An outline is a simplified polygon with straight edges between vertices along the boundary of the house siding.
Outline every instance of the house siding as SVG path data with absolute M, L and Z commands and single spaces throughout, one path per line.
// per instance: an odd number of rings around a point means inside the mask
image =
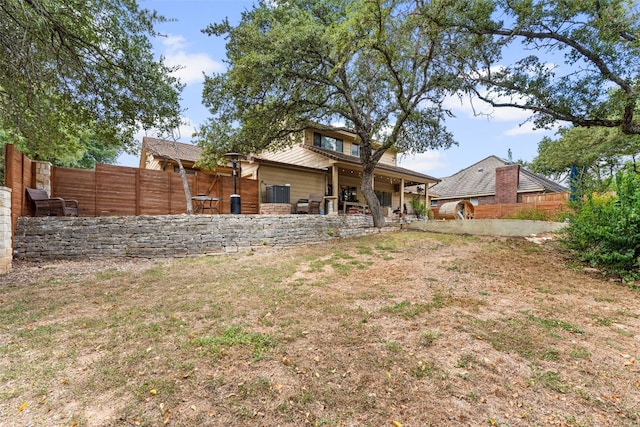
M 263 165 L 259 168 L 260 192 L 260 199 L 263 204 L 266 200 L 266 185 L 290 185 L 290 203 L 295 204 L 297 200 L 302 198 L 307 199 L 310 194 L 317 193 L 325 194 L 327 175 L 320 172 L 287 169 Z
M 322 130 L 322 131 L 314 129 L 305 129 L 304 143 L 308 145 L 313 145 L 313 137 L 314 133 L 318 133 L 343 140 L 343 154 L 351 155 L 351 146 L 354 142 L 355 138 L 344 133 L 338 132 L 334 132 Z M 387 150 L 381 158 L 379 162 L 390 165 L 396 166 L 396 154 L 388 150 Z

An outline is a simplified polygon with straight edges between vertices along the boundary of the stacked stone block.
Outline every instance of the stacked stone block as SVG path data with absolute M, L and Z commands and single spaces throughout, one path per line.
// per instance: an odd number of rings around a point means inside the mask
M 303 244 L 321 243 L 338 238 L 360 236 L 381 231 L 373 226 L 371 216 L 357 215 L 166 215 L 158 216 L 100 217 L 23 217 L 19 219 L 14 240 L 14 248 L 18 258 L 31 260 L 80 259 L 107 257 L 178 257 L 251 251 L 271 247 L 285 247 Z
M 11 212 L 11 196 L 12 190 L 7 187 L 0 187 L 0 274 L 6 274 L 12 269 L 12 238 L 11 233 L 12 229 Z

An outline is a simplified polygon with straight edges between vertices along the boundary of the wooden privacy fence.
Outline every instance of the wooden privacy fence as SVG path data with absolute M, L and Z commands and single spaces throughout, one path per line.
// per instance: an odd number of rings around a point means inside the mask
M 521 211 L 534 210 L 545 213 L 552 217 L 556 214 L 568 210 L 568 205 L 566 201 L 549 201 L 547 202 L 521 203 L 511 204 L 483 205 L 475 206 L 475 213 L 474 218 L 479 219 L 502 219 L 512 217 L 517 213 Z
M 96 164 L 95 170 L 89 170 L 55 167 L 51 167 L 51 196 L 77 200 L 79 204 L 79 216 L 119 216 L 181 214 L 187 212 L 185 196 L 181 177 L 178 173 L 101 164 Z M 5 150 L 5 186 L 12 188 L 12 222 L 14 231 L 18 216 L 28 216 L 32 214 L 25 192 L 26 187 L 36 187 L 37 162 L 33 162 L 11 145 L 6 145 Z M 199 194 L 207 194 L 220 198 L 220 213 L 230 213 L 230 196 L 233 192 L 233 177 L 199 172 L 187 177 L 192 196 Z M 255 180 L 238 178 L 237 185 L 238 192 L 241 196 L 241 209 L 243 214 L 257 214 L 259 210 L 258 193 L 260 184 Z
M 180 214 L 187 212 L 185 194 L 181 177 L 179 173 L 97 164 L 94 171 L 55 167 L 52 171 L 52 192 L 59 197 L 79 200 L 79 216 L 122 216 Z M 230 213 L 229 199 L 233 191 L 233 177 L 197 172 L 186 176 L 192 196 L 199 194 L 206 194 L 220 198 L 220 213 Z M 238 178 L 237 186 L 241 197 L 242 213 L 251 214 L 258 214 L 258 181 Z
M 551 216 L 568 210 L 568 201 L 569 197 L 568 193 L 553 193 L 551 194 L 523 195 L 522 199 L 523 203 L 505 204 L 491 204 L 474 206 L 474 219 L 504 219 L 512 217 L 517 213 L 522 211 L 535 210 L 542 212 Z M 442 219 L 439 213 L 439 208 L 435 208 L 431 210 L 435 219 Z

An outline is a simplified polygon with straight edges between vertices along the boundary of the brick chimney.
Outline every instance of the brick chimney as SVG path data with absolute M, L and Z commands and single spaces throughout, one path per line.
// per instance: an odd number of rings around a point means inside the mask
M 495 190 L 495 202 L 498 204 L 508 204 L 517 203 L 518 198 L 517 195 L 517 191 L 519 183 L 519 176 L 520 164 L 514 164 L 497 168 L 496 167 Z

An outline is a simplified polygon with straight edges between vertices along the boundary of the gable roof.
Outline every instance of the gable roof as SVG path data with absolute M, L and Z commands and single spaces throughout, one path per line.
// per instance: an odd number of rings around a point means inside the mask
M 444 199 L 485 196 L 495 194 L 496 168 L 513 164 L 496 156 L 492 155 L 448 177 L 444 178 L 438 183 L 429 188 L 435 199 Z M 536 174 L 521 166 L 519 178 L 518 193 L 533 192 L 546 192 L 555 193 L 568 191 L 565 187 L 552 181 L 541 175 Z
M 202 149 L 195 145 L 178 142 L 149 137 L 143 137 L 143 141 L 142 148 L 155 157 L 170 159 L 176 159 L 176 150 L 181 161 L 186 161 L 195 162 L 200 156 Z

